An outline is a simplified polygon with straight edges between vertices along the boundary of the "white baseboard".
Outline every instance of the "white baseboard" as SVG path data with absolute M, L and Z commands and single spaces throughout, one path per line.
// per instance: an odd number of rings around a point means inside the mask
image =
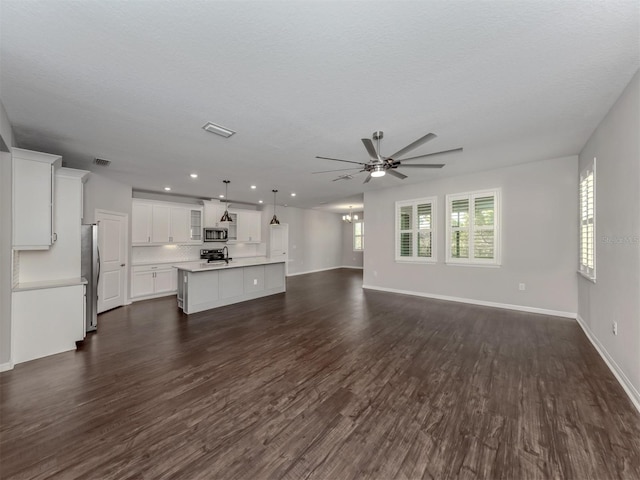
M 337 268 L 355 269 L 363 270 L 363 267 L 356 266 L 352 266 L 342 265 L 344 266 L 336 267 Z
M 10 362 L 8 362 L 0 364 L 0 372 L 11 370 L 14 368 L 14 364 L 11 360 Z
M 130 298 L 128 303 L 125 303 L 125 305 L 129 305 L 136 302 L 146 300 L 165 297 L 174 295 L 173 296 L 177 295 L 177 291 L 172 291 L 174 292 L 165 292 L 157 294 L 148 295 L 144 296 Z
M 533 307 L 492 302 L 466 298 L 419 292 L 395 289 L 368 285 L 363 285 L 363 288 L 368 289 L 409 295 L 448 301 L 478 305 L 526 312 L 547 315 L 576 319 L 577 314 L 573 312 L 560 311 Z
M 577 314 L 577 320 L 582 329 L 587 337 L 600 355 L 623 388 L 626 393 L 637 410 L 640 412 L 640 394 L 622 370 L 613 359 L 608 352 L 595 336 L 581 316 Z
M 331 267 L 320 269 L 306 271 L 293 273 L 288 273 L 287 276 L 288 277 L 306 274 L 319 272 L 337 269 L 340 268 L 344 268 L 339 266 L 333 266 L 335 267 Z

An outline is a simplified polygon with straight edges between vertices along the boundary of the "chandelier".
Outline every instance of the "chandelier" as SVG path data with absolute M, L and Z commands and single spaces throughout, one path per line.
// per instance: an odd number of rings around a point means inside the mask
M 352 206 L 349 206 L 349 214 L 344 215 L 342 216 L 342 220 L 347 223 L 351 223 L 354 221 L 358 220 L 358 216 L 357 214 L 355 215 L 352 214 Z

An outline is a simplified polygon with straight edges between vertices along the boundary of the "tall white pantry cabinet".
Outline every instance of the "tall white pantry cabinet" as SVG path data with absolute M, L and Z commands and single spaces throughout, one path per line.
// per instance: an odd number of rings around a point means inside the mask
M 61 167 L 61 156 L 52 155 L 19 149 L 12 149 L 13 187 L 14 263 L 12 301 L 12 363 L 15 364 L 77 348 L 76 343 L 85 337 L 85 280 L 80 277 L 80 258 L 83 184 L 90 172 Z

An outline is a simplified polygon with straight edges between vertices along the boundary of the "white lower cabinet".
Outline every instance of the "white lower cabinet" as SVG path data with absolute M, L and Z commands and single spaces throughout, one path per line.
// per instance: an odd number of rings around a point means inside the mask
M 161 265 L 154 265 L 136 266 L 132 268 L 132 300 L 137 300 L 147 298 L 151 298 L 175 294 L 177 291 L 177 270 L 172 266 L 160 264 Z
M 76 349 L 76 341 L 83 340 L 85 333 L 85 308 L 84 285 L 78 284 L 61 287 L 36 289 L 13 292 L 12 297 L 13 360 L 15 364 L 43 357 Z

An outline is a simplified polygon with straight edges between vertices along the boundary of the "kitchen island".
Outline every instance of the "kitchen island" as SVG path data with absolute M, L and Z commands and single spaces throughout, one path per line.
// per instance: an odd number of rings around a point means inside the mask
M 212 263 L 202 261 L 174 264 L 178 272 L 178 305 L 187 315 L 214 308 L 284 292 L 286 291 L 285 270 L 284 260 L 271 260 L 265 257 L 255 257 L 251 258 L 231 260 L 228 264 L 224 261 Z

